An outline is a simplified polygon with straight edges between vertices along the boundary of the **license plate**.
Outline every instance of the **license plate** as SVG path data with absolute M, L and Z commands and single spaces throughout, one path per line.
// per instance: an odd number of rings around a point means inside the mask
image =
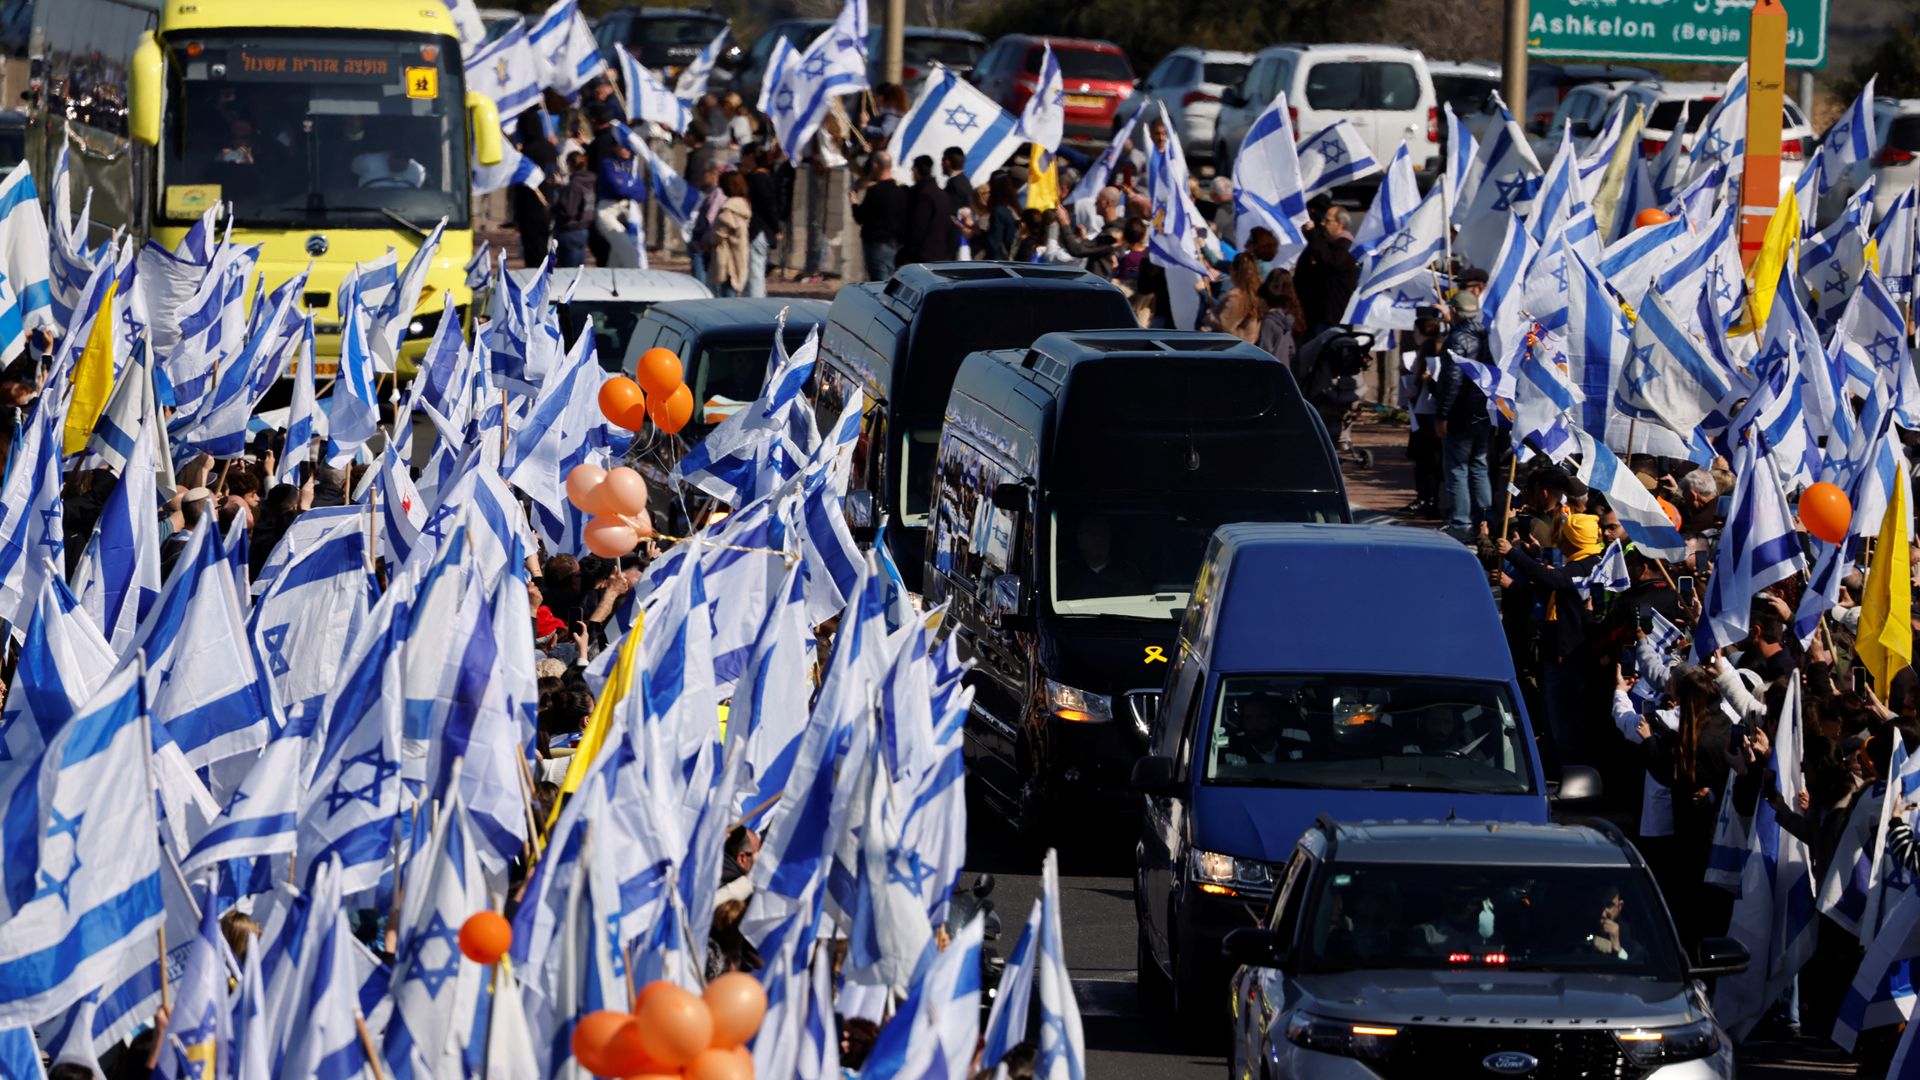
M 332 376 L 336 374 L 338 370 L 337 362 L 315 360 L 315 373 L 317 377 L 322 376 Z
M 1103 106 L 1106 100 L 1103 96 L 1082 94 L 1068 94 L 1065 100 L 1067 106 L 1079 108 L 1099 108 Z

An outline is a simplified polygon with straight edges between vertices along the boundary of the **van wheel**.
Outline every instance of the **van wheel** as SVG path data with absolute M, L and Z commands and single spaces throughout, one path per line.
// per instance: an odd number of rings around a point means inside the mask
M 1145 922 L 1139 922 L 1137 928 L 1136 963 L 1137 995 L 1143 1013 L 1150 1015 L 1164 1015 L 1171 1005 L 1172 984 L 1152 956 Z

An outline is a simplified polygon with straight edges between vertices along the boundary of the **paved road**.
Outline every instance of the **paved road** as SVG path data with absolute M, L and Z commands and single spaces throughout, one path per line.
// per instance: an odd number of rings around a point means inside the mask
M 1074 854 L 1062 859 L 1063 938 L 1083 1018 L 1088 1054 L 1087 1076 L 1101 1080 L 1218 1080 L 1225 1072 L 1224 1050 L 1195 1047 L 1179 1037 L 1169 1017 L 1142 1015 L 1135 992 L 1135 924 L 1131 870 L 1132 823 L 1127 823 L 1102 844 L 1111 850 L 1100 856 Z M 992 871 L 997 882 L 992 897 L 1004 928 L 997 949 L 1004 958 L 1040 891 L 1038 858 L 1023 851 L 997 822 L 972 813 L 968 883 L 977 872 Z M 1740 1077 L 1764 1080 L 1801 1080 L 1813 1077 L 1855 1076 L 1857 1070 L 1833 1048 L 1809 1041 L 1757 1045 L 1741 1055 Z

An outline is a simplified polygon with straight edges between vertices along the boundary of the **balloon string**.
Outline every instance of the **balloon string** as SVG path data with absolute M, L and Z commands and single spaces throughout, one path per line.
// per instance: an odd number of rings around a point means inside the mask
M 643 538 L 676 543 L 685 543 L 689 542 L 717 550 L 726 550 L 750 553 L 762 553 L 779 555 L 787 566 L 791 566 L 798 561 L 798 556 L 791 552 L 781 549 L 737 545 L 720 542 L 697 536 L 677 536 L 647 531 Z M 639 530 L 646 528 L 638 521 L 626 515 L 616 515 L 623 521 Z

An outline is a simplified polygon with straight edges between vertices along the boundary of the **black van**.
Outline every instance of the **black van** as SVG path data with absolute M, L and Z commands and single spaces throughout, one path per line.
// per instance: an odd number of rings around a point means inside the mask
M 937 448 L 924 575 L 928 604 L 949 603 L 952 631 L 976 666 L 968 676 L 976 691 L 965 743 L 968 771 L 982 794 L 1030 831 L 1054 810 L 1124 808 L 1132 764 L 1146 750 L 1147 712 L 1127 695 L 1157 697 L 1168 669 L 1176 629 L 1213 531 L 1223 523 L 1246 521 L 1351 522 L 1351 514 L 1331 440 L 1284 364 L 1230 334 L 1132 330 L 1045 334 L 1029 349 L 974 353 L 964 361 L 951 394 Z
M 648 348 L 666 347 L 681 358 L 685 383 L 693 393 L 695 409 L 683 436 L 691 445 L 727 416 L 757 398 L 767 374 L 774 333 L 783 309 L 786 313 L 784 339 L 788 351 L 798 348 L 827 315 L 828 302 L 814 299 L 736 297 L 724 299 L 692 299 L 667 301 L 650 305 L 633 331 L 626 353 L 626 374 L 633 375 L 639 356 Z
M 823 428 L 834 423 L 854 389 L 863 390 L 872 403 L 852 465 L 849 492 L 865 491 L 888 520 L 887 538 L 908 587 L 918 591 L 934 446 L 955 374 L 968 353 L 985 349 L 1025 348 L 1047 332 L 1137 325 L 1126 297 L 1104 279 L 1079 269 L 1033 264 L 976 261 L 914 264 L 899 269 L 888 282 L 845 286 L 834 299 L 822 335 L 815 414 Z

